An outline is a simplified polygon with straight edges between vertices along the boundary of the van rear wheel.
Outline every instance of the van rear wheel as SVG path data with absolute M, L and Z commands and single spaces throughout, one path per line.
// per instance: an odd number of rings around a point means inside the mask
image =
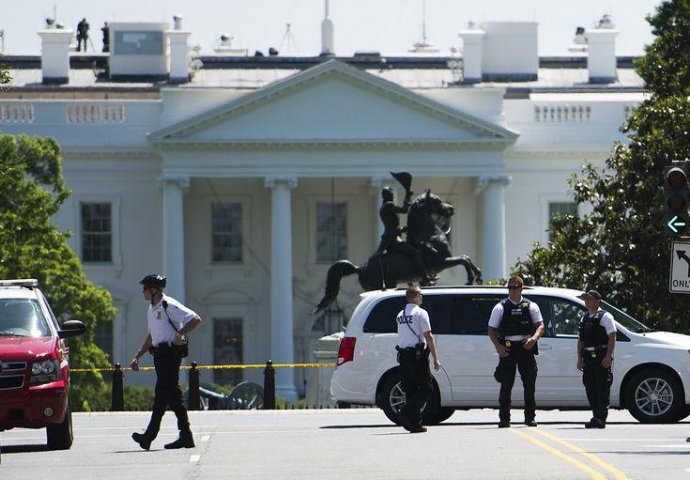
M 381 389 L 381 407 L 387 418 L 397 425 L 402 425 L 400 411 L 406 406 L 406 399 L 405 394 L 402 390 L 400 376 L 397 372 L 388 376 L 383 383 Z M 422 423 L 425 425 L 435 425 L 449 418 L 453 414 L 454 409 L 440 407 L 440 400 L 435 389 L 431 397 L 424 406 L 422 410 Z

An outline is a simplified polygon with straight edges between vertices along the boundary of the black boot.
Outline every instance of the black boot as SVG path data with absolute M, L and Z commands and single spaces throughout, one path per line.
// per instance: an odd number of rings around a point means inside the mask
M 173 442 L 165 445 L 164 446 L 165 449 L 193 448 L 195 445 L 192 434 L 191 432 L 185 433 L 181 432 L 179 438 Z
M 136 432 L 132 434 L 132 439 L 139 444 L 141 448 L 145 450 L 149 450 L 151 445 L 152 439 L 144 433 L 144 434 Z

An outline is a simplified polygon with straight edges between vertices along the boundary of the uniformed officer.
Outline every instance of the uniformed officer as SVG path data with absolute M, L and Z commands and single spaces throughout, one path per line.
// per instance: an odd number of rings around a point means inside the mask
M 510 420 L 511 396 L 515 378 L 516 368 L 519 370 L 524 390 L 524 424 L 533 427 L 538 426 L 535 417 L 536 410 L 535 389 L 537 374 L 537 366 L 535 357 L 538 353 L 537 342 L 544 332 L 542 316 L 538 305 L 522 297 L 523 279 L 518 276 L 512 276 L 508 282 L 509 297 L 496 304 L 491 313 L 488 325 L 489 336 L 500 358 L 495 377 L 500 382 L 499 405 L 499 428 L 506 428 L 511 426 Z
M 406 406 L 400 411 L 401 421 L 404 428 L 412 433 L 427 432 L 426 428 L 422 426 L 421 411 L 433 389 L 431 374 L 429 364 L 429 352 L 433 358 L 435 370 L 439 370 L 441 366 L 432 334 L 428 312 L 420 307 L 423 297 L 419 286 L 415 284 L 409 284 L 406 293 L 407 306 L 396 316 L 398 338 L 397 346 L 401 377 L 401 387 L 406 396 Z
M 143 449 L 148 450 L 159 432 L 161 421 L 168 406 L 176 414 L 179 433 L 179 439 L 163 446 L 167 449 L 190 448 L 195 446 L 186 409 L 183 402 L 179 381 L 179 372 L 182 355 L 179 348 L 187 344 L 187 336 L 202 320 L 196 313 L 173 298 L 164 294 L 163 290 L 166 286 L 166 277 L 158 274 L 146 275 L 139 283 L 143 286 L 143 295 L 150 303 L 147 314 L 148 322 L 148 333 L 142 345 L 131 361 L 130 366 L 135 371 L 139 370 L 138 359 L 152 348 L 153 358 L 157 377 L 154 402 L 150 421 L 144 433 L 133 432 L 132 437 Z
M 612 314 L 600 309 L 601 296 L 596 290 L 590 290 L 578 297 L 584 300 L 587 311 L 580 320 L 579 329 L 577 368 L 583 372 L 583 383 L 585 387 L 588 400 L 593 412 L 593 418 L 585 424 L 585 428 L 605 428 L 609 405 L 610 389 L 612 382 L 612 365 L 616 339 L 616 328 Z

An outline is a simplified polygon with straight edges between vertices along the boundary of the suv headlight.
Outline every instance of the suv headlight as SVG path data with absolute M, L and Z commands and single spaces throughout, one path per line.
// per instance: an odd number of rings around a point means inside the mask
M 30 381 L 31 386 L 56 381 L 60 379 L 60 371 L 58 361 L 57 359 L 52 359 L 50 360 L 42 361 L 33 363 Z

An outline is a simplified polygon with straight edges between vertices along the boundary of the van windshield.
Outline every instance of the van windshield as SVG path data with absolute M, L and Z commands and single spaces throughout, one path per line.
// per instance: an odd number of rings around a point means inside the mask
M 636 320 L 632 317 L 617 308 L 606 302 L 602 301 L 601 304 L 603 309 L 611 313 L 617 323 L 633 333 L 648 333 L 654 331 Z

